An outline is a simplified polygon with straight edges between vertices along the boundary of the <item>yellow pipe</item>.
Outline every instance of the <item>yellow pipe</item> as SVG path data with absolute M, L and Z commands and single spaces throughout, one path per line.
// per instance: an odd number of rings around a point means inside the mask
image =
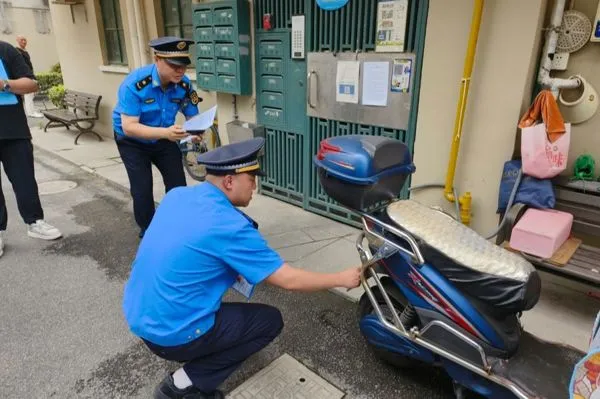
M 445 198 L 450 202 L 454 202 L 453 186 L 455 174 L 466 107 L 472 71 L 484 4 L 484 0 L 475 0 L 471 24 L 471 28 L 465 60 L 463 75 L 457 108 L 453 137 L 444 191 Z M 469 225 L 471 220 L 471 194 L 468 192 L 459 197 L 459 201 L 461 210 L 461 219 L 464 224 Z

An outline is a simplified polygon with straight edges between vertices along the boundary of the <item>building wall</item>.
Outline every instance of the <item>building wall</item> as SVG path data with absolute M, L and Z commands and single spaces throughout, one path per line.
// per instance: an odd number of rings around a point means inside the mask
M 455 179 L 455 186 L 459 194 L 469 191 L 473 197 L 472 228 L 483 234 L 493 232 L 499 219 L 495 213 L 503 164 L 512 156 L 519 117 L 529 104 L 534 69 L 536 64 L 545 4 L 544 0 L 490 0 L 485 2 L 465 118 Z M 443 0 L 431 0 L 428 23 L 414 156 L 417 169 L 412 184 L 445 183 L 460 86 L 472 14 L 473 0 L 454 0 L 452 8 Z M 453 207 L 443 197 L 443 189 L 435 189 L 415 193 L 414 198 L 430 204 L 441 205 L 450 211 Z
M 10 33 L 3 33 L 0 30 L 0 40 L 5 41 L 16 46 L 16 37 L 19 35 L 25 36 L 28 40 L 27 50 L 29 51 L 34 69 L 36 73 L 48 71 L 52 65 L 56 64 L 59 59 L 55 43 L 55 34 L 52 28 L 47 34 L 38 33 L 33 9 L 10 7 L 5 4 L 5 11 L 10 24 L 12 28 Z M 51 16 L 49 13 L 46 17 L 49 26 L 52 27 Z
M 85 5 L 73 6 L 75 23 L 73 23 L 69 6 L 64 5 L 50 4 L 57 41 L 58 54 L 61 61 L 64 81 L 67 88 L 103 95 L 100 111 L 100 119 L 95 130 L 100 134 L 108 137 L 112 137 L 112 111 L 116 103 L 117 92 L 120 84 L 133 67 L 133 41 L 137 34 L 130 29 L 128 21 L 128 8 L 125 2 L 120 2 L 122 21 L 124 29 L 128 60 L 131 67 L 106 65 L 102 42 L 103 38 L 99 0 L 86 0 Z M 142 0 L 144 18 L 147 37 L 151 39 L 161 34 L 159 15 L 160 11 L 159 2 L 152 0 Z M 215 104 L 214 94 L 199 91 L 199 96 L 204 98 L 204 102 L 199 106 L 202 111 Z M 195 81 L 195 72 L 191 69 L 188 75 Z M 146 46 L 147 59 L 151 61 L 150 52 Z M 178 120 L 181 124 L 184 117 L 180 116 Z M 87 22 L 85 15 L 87 11 Z
M 600 108 L 593 117 L 584 123 L 572 125 L 571 136 L 571 142 L 567 169 L 564 173 L 569 175 L 573 175 L 573 166 L 577 157 L 583 154 L 589 154 L 593 156 L 596 161 L 596 170 L 595 177 L 600 173 L 600 136 L 599 132 L 600 120 Z M 573 75 L 581 75 L 600 95 L 600 75 L 598 72 L 598 64 L 600 61 L 600 43 L 596 42 L 589 42 L 584 47 L 576 52 L 570 54 L 567 71 L 552 71 L 551 76 L 566 78 Z M 582 12 L 592 21 L 594 20 L 598 6 L 598 0 L 574 1 L 574 10 Z M 578 95 L 573 96 L 575 99 Z

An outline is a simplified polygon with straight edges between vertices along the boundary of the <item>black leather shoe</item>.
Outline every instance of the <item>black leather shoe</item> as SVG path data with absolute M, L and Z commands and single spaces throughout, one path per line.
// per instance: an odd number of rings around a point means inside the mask
M 175 386 L 173 378 L 170 373 L 156 388 L 154 392 L 154 399 L 208 399 L 214 396 L 207 395 L 198 390 L 196 387 L 192 386 L 184 389 L 180 389 Z M 223 396 L 215 398 L 225 398 Z
M 208 394 L 202 392 L 193 386 L 184 389 L 180 389 L 175 386 L 172 374 L 169 374 L 156 388 L 154 394 L 154 399 L 225 399 L 224 393 L 218 390 Z

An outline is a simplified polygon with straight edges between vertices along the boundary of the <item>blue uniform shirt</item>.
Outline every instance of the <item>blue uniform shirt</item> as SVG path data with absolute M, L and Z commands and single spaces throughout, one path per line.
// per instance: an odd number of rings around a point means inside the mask
M 198 114 L 197 103 L 197 96 L 188 77 L 184 76 L 181 82 L 177 84 L 169 84 L 166 90 L 162 90 L 156 64 L 151 64 L 139 68 L 131 72 L 122 83 L 118 92 L 117 104 L 113 112 L 113 129 L 118 136 L 125 136 L 122 127 L 121 114 L 129 116 L 139 117 L 139 122 L 144 125 L 154 127 L 168 127 L 174 124 L 177 113 L 180 111 L 188 118 Z M 156 142 L 156 140 L 135 139 L 145 142 Z
M 208 331 L 214 324 L 215 312 L 219 309 L 222 297 L 240 275 L 253 284 L 258 284 L 282 266 L 284 262 L 280 256 L 269 247 L 251 220 L 231 204 L 223 192 L 210 183 L 205 182 L 198 185 L 172 189 L 163 199 L 141 243 L 124 293 L 123 310 L 131 331 L 136 335 L 160 346 L 176 346 L 190 342 Z

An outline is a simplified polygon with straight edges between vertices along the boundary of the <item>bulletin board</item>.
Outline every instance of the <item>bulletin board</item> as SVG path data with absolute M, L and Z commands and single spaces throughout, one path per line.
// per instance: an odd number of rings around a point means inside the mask
M 332 53 L 314 52 L 307 55 L 307 112 L 308 116 L 404 130 L 408 129 L 414 84 L 415 53 Z

